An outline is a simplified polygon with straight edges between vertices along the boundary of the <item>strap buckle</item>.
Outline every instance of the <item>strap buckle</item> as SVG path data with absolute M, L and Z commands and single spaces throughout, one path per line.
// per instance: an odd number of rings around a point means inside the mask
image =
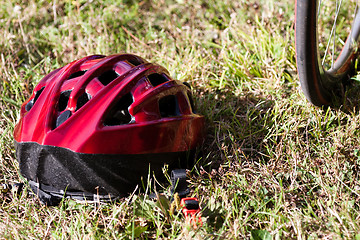
M 200 227 L 203 225 L 201 217 L 200 207 L 199 206 L 199 202 L 197 198 L 194 198 L 189 197 L 185 198 L 182 198 L 180 204 L 181 207 L 183 208 L 182 211 L 184 215 L 187 222 L 191 224 L 196 230 L 199 225 Z

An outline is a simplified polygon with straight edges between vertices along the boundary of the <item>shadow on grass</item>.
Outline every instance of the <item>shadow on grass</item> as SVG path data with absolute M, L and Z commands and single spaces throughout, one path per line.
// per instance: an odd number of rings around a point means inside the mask
M 232 92 L 224 90 L 212 91 L 202 90 L 197 94 L 198 98 L 197 104 L 199 107 L 198 112 L 206 117 L 207 134 L 203 149 L 203 154 L 202 158 L 195 166 L 200 177 L 201 181 L 208 181 L 211 185 L 218 181 L 221 181 L 222 176 L 228 174 L 233 175 L 245 168 L 251 169 L 268 160 L 265 154 L 266 150 L 263 143 L 266 136 L 274 124 L 273 112 L 274 100 L 268 97 L 252 94 L 248 94 L 244 96 L 235 96 Z M 215 229 L 221 228 L 225 220 L 226 213 L 222 204 L 217 204 L 203 208 L 203 215 L 207 217 L 207 224 Z
M 344 99 L 342 103 L 338 104 L 338 108 L 345 113 L 350 114 L 352 113 L 359 114 L 360 110 L 360 82 L 357 81 L 353 81 L 346 86 L 346 90 L 344 95 Z
M 272 110 L 274 103 L 273 99 L 251 94 L 239 97 L 234 95 L 228 91 L 219 91 L 213 92 L 201 91 L 198 101 L 198 112 L 206 117 L 206 121 L 207 133 L 203 150 L 203 159 L 199 164 L 203 167 L 208 166 L 207 170 L 218 169 L 222 164 L 226 164 L 234 160 L 239 159 L 260 161 L 265 159 L 261 153 L 263 152 L 263 140 L 274 123 L 272 115 Z

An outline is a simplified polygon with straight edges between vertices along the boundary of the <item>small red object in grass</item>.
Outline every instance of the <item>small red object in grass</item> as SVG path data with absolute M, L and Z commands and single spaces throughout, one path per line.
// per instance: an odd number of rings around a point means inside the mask
M 196 228 L 203 225 L 201 217 L 200 207 L 199 206 L 199 202 L 197 198 L 193 198 L 187 197 L 189 198 L 185 198 L 181 199 L 180 206 L 183 208 L 182 211 L 184 215 L 187 222 L 193 225 L 194 229 L 198 229 Z

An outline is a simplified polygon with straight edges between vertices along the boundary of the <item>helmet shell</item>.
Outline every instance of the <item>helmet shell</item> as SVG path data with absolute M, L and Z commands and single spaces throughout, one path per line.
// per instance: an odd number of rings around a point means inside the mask
M 164 164 L 174 167 L 188 163 L 189 155 L 202 141 L 204 134 L 204 118 L 194 112 L 190 88 L 178 81 L 171 79 L 167 70 L 156 64 L 150 63 L 139 57 L 128 53 L 108 56 L 94 55 L 73 62 L 52 72 L 42 79 L 35 88 L 31 97 L 21 106 L 20 119 L 15 127 L 14 135 L 21 174 L 28 179 L 56 190 L 108 194 L 116 196 L 133 190 L 150 171 L 159 174 Z

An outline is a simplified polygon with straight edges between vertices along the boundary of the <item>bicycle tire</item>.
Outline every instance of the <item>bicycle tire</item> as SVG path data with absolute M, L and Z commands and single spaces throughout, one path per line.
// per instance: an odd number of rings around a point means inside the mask
M 342 90 L 345 83 L 355 74 L 355 60 L 358 54 L 357 50 L 358 46 L 360 31 L 360 15 L 358 10 L 355 15 L 351 31 L 347 38 L 345 43 L 334 63 L 332 68 L 328 70 L 324 69 L 321 62 L 319 50 L 318 23 L 318 10 L 319 0 L 296 0 L 295 21 L 295 35 L 296 61 L 299 79 L 302 90 L 307 99 L 314 105 L 319 106 L 331 106 L 342 97 L 341 88 Z

